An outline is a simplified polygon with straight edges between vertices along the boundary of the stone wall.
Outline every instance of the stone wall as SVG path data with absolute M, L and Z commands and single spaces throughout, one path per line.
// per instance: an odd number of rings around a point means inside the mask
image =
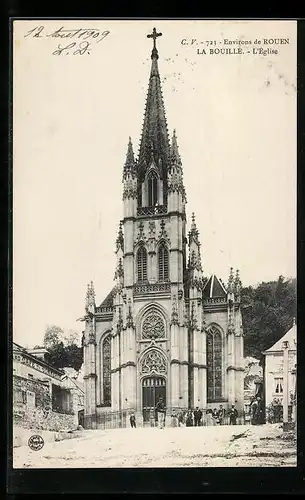
M 49 384 L 36 379 L 27 379 L 17 376 L 13 376 L 13 424 L 28 429 L 46 430 L 53 431 L 70 430 L 75 428 L 76 419 L 74 413 L 59 413 L 52 411 L 52 406 Z
M 15 375 L 13 377 L 13 397 L 14 405 L 17 405 L 22 402 L 22 398 L 19 397 L 24 393 L 30 392 L 35 394 L 35 406 L 44 408 L 51 405 L 51 398 L 49 384 L 36 379 L 28 379 Z
M 52 411 L 46 411 L 41 408 L 27 408 L 25 404 L 23 407 L 14 407 L 13 412 L 13 424 L 28 429 L 45 430 L 54 431 L 71 430 L 75 428 L 75 419 L 74 415 L 57 413 Z

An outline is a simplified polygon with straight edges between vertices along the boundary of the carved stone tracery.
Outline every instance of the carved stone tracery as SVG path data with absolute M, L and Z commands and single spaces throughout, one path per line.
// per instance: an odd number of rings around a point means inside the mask
M 92 343 L 94 344 L 96 340 L 95 331 L 93 322 L 93 318 L 90 318 L 88 326 L 88 340 L 89 344 Z
M 170 242 L 167 230 L 166 229 L 166 224 L 164 220 L 162 219 L 160 223 L 160 230 L 158 238 L 160 240 L 162 239 L 168 241 L 166 242 Z
M 180 193 L 184 196 L 185 192 L 183 182 L 182 173 L 180 167 L 178 170 L 176 167 L 172 167 L 171 170 L 169 177 L 168 186 L 168 192 L 176 192 Z
M 137 185 L 133 178 L 128 175 L 129 178 L 125 180 L 124 184 L 123 195 L 123 200 L 125 200 L 127 198 L 137 199 Z
M 164 322 L 162 318 L 158 312 L 152 309 L 145 317 L 142 326 L 142 338 L 160 338 L 165 337 L 165 327 Z
M 156 226 L 155 221 L 149 221 L 149 237 L 151 238 L 155 238 L 156 228 Z
M 155 349 L 151 349 L 144 357 L 141 366 L 141 373 L 144 374 L 156 373 L 165 374 L 167 371 L 167 365 L 165 357 L 157 350 Z
M 178 320 L 178 313 L 177 304 L 177 300 L 176 296 L 174 296 L 172 302 L 172 312 L 171 321 L 171 325 L 178 325 L 179 321 Z
M 139 244 L 139 242 L 143 242 L 146 243 L 147 241 L 146 234 L 145 236 L 144 229 L 144 225 L 142 221 L 140 221 L 140 223 L 138 225 L 138 234 L 136 240 Z

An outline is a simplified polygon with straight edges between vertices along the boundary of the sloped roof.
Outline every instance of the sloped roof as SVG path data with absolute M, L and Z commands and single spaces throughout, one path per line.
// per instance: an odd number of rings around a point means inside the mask
M 25 348 L 14 342 L 13 343 L 13 350 L 22 352 L 24 354 L 29 358 L 36 362 L 37 363 L 46 367 L 51 370 L 52 370 L 58 374 L 63 375 L 64 371 L 62 369 L 54 367 L 55 366 L 51 365 L 44 360 L 32 354 Z
M 24 352 L 28 353 L 27 352 L 27 350 L 25 348 L 14 342 L 13 343 L 13 348 L 14 350 L 18 350 Z
M 109 307 L 113 306 L 113 299 L 115 295 L 116 291 L 115 287 L 113 287 L 113 288 L 106 297 L 100 305 L 99 307 Z
M 269 353 L 277 351 L 281 351 L 283 350 L 283 346 L 282 345 L 283 341 L 288 341 L 289 343 L 289 349 L 296 349 L 297 335 L 297 328 L 295 323 L 290 330 L 287 331 L 285 335 L 281 338 L 271 347 L 265 351 L 265 353 Z
M 206 284 L 203 290 L 203 297 L 206 298 L 226 297 L 227 294 L 223 284 L 220 281 L 217 277 L 217 276 L 213 274 L 209 279 Z
M 78 380 L 73 377 L 72 377 L 67 373 L 65 373 L 61 379 L 62 381 L 66 379 L 73 383 L 80 391 L 84 393 L 84 383 Z

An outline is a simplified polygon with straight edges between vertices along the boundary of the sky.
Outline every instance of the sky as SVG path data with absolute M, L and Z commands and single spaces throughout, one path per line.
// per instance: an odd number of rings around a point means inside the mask
M 53 324 L 82 333 L 83 323 L 77 321 L 84 313 L 86 284 L 93 279 L 98 305 L 112 288 L 115 268 L 115 242 L 119 222 L 123 215 L 122 192 L 122 172 L 129 136 L 138 152 L 150 69 L 152 41 L 145 36 L 155 27 L 163 34 L 158 38 L 159 66 L 169 132 L 175 128 L 183 166 L 188 218 L 194 211 L 200 235 L 204 275 L 214 273 L 227 282 L 230 267 L 238 268 L 244 285 L 277 279 L 280 274 L 290 278 L 296 275 L 296 21 L 36 21 L 14 21 L 13 81 L 13 339 L 26 347 L 41 344 L 46 325 Z M 44 36 L 62 27 L 66 29 L 87 28 L 110 32 L 101 42 L 91 38 L 87 54 L 74 55 L 72 49 L 53 55 L 56 49 L 67 46 L 72 40 Z M 243 47 L 247 45 L 225 45 L 224 40 L 251 41 L 249 54 L 209 54 L 210 48 Z M 254 40 L 288 38 L 289 44 L 263 46 L 279 53 L 253 54 Z M 30 29 L 44 25 L 39 37 L 24 36 Z M 206 55 L 197 53 L 197 47 L 206 49 Z

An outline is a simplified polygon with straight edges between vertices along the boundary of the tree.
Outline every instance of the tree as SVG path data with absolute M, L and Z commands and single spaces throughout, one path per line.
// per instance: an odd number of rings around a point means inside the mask
M 48 351 L 45 356 L 45 360 L 51 365 L 57 368 L 62 368 L 66 366 L 66 362 L 67 358 L 64 345 L 62 341 L 61 341 L 56 344 L 53 344 L 53 346 L 49 347 Z
M 45 360 L 51 365 L 57 368 L 72 367 L 78 372 L 83 362 L 83 348 L 78 346 L 76 343 L 78 335 L 77 332 L 69 331 L 68 335 L 64 335 L 64 330 L 56 325 L 47 326 L 44 337 L 44 345 L 48 352 L 45 354 Z
M 252 287 L 245 287 L 242 291 L 241 300 L 243 320 L 244 336 L 245 334 L 244 343 L 245 356 L 252 356 L 262 360 L 262 352 L 270 347 L 285 334 L 292 325 L 293 319 L 296 315 L 296 279 L 286 280 L 283 276 L 279 276 L 278 281 L 266 282 L 260 283 L 256 288 Z
M 55 325 L 51 325 L 51 326 L 48 325 L 45 332 L 44 337 L 44 342 L 43 340 L 44 346 L 47 350 L 48 349 L 52 348 L 59 344 L 63 337 L 64 332 L 63 329 Z
M 63 340 L 65 346 L 76 345 L 78 344 L 79 338 L 79 333 L 76 331 L 72 330 L 68 330 L 67 334 L 64 335 Z
M 68 367 L 72 367 L 77 371 L 79 371 L 82 365 L 83 361 L 83 349 L 75 344 L 72 344 L 65 347 L 66 361 L 66 365 L 64 365 Z

